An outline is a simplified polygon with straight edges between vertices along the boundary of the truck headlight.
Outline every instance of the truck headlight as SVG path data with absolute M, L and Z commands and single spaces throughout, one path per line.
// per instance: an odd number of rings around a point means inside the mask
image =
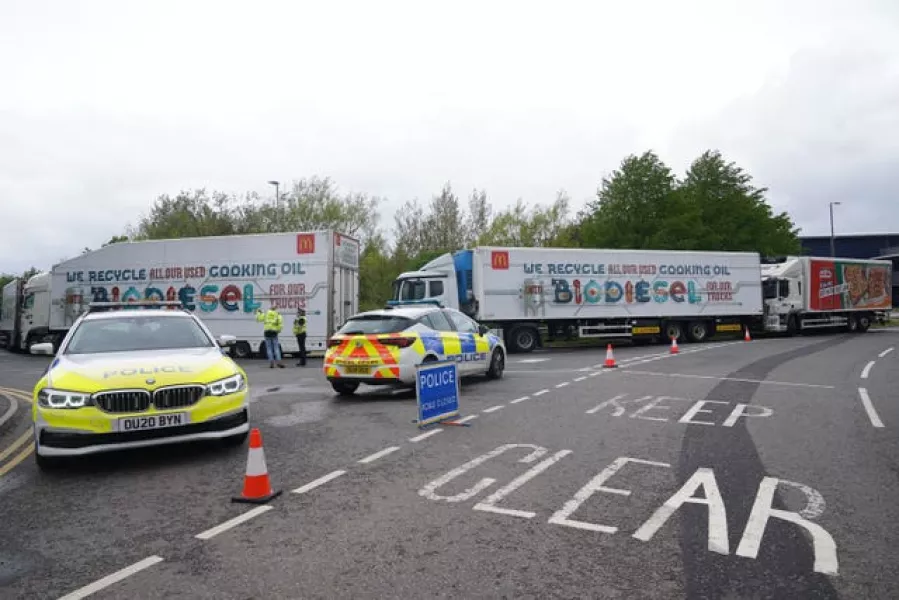
M 207 385 L 207 395 L 214 396 L 221 396 L 236 393 L 243 390 L 246 386 L 244 377 L 240 374 L 236 374 L 227 378 L 219 380 Z
M 79 392 L 51 389 L 53 388 L 44 388 L 38 392 L 38 401 L 39 405 L 46 408 L 61 409 L 75 409 L 89 406 L 93 404 L 90 394 Z

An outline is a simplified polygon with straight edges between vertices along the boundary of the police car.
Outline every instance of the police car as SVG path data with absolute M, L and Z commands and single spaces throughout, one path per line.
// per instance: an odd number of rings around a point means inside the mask
M 426 362 L 457 360 L 460 376 L 483 374 L 492 379 L 501 378 L 505 367 L 506 349 L 502 340 L 485 327 L 457 310 L 431 305 L 415 305 L 394 307 L 360 313 L 350 318 L 329 340 L 323 366 L 325 376 L 339 395 L 353 395 L 360 384 L 414 386 L 416 378 L 416 366 Z
M 57 457 L 78 456 L 123 449 L 204 439 L 221 439 L 236 445 L 244 441 L 249 432 L 247 375 L 221 348 L 234 343 L 233 336 L 222 336 L 218 341 L 197 317 L 178 306 L 178 302 L 160 302 L 170 307 L 132 306 L 121 303 L 95 303 L 74 323 L 45 374 L 33 390 L 33 422 L 36 459 L 40 468 L 52 467 Z M 53 355 L 53 344 L 44 343 L 31 346 L 31 354 Z

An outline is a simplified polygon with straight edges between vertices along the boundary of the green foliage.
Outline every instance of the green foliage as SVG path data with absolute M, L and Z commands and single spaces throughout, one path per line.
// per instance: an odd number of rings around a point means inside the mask
M 604 179 L 595 199 L 581 216 L 579 240 L 584 247 L 727 251 L 755 251 L 765 254 L 799 253 L 798 231 L 786 213 L 775 215 L 765 199 L 766 189 L 753 187 L 750 176 L 734 163 L 725 161 L 718 151 L 707 151 L 693 162 L 683 180 L 679 180 L 651 150 L 640 156 L 629 155 L 611 176 Z

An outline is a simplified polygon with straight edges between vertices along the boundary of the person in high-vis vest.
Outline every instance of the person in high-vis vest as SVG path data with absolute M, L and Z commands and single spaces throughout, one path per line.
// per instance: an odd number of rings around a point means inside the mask
M 278 336 L 282 329 L 283 325 L 283 319 L 279 312 L 272 307 L 264 312 L 260 309 L 256 310 L 256 321 L 264 323 L 264 339 L 267 356 L 270 363 L 270 368 L 274 368 L 276 361 L 279 368 L 284 368 L 285 366 L 282 362 L 280 347 Z
M 304 309 L 298 309 L 296 316 L 293 323 L 293 332 L 297 339 L 300 359 L 296 366 L 306 366 L 306 345 L 307 321 Z

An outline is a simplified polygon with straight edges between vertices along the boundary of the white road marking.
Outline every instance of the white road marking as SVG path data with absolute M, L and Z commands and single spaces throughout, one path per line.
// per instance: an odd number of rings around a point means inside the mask
M 347 472 L 343 470 L 337 470 L 328 474 L 302 486 L 293 490 L 293 493 L 303 494 L 309 491 L 343 475 Z
M 14 415 L 18 408 L 18 403 L 16 399 L 12 396 L 3 395 L 6 397 L 10 404 L 9 408 L 0 418 L 0 427 Z
M 443 429 L 434 429 L 431 431 L 429 431 L 414 437 L 408 439 L 411 442 L 417 442 L 425 439 L 429 437 L 437 434 L 443 431 Z
M 530 399 L 530 396 L 525 396 L 518 398 L 511 401 L 510 404 L 516 404 L 527 400 Z
M 870 371 L 874 366 L 876 361 L 871 361 L 866 364 L 866 365 L 863 370 L 860 377 L 863 379 L 867 379 L 869 375 Z
M 586 376 L 583 376 L 575 378 L 574 379 L 575 382 L 580 382 L 586 380 L 587 378 Z
M 505 486 L 496 491 L 483 501 L 473 507 L 474 510 L 484 511 L 525 518 L 533 518 L 536 514 L 535 512 L 512 509 L 500 508 L 495 506 L 498 502 L 555 463 L 572 452 L 569 450 L 562 450 L 537 464 Z
M 548 521 L 551 524 L 564 525 L 586 530 L 612 534 L 618 531 L 617 527 L 603 525 L 580 521 L 571 520 L 569 517 L 587 500 L 595 493 L 599 491 L 627 496 L 631 494 L 631 490 L 603 487 L 604 483 L 618 472 L 626 463 L 630 462 L 670 468 L 670 464 L 625 457 L 620 457 L 593 478 L 578 491 L 573 498 L 565 503 L 562 508 L 552 515 Z
M 879 354 L 879 358 L 883 358 L 895 349 L 891 347 L 883 351 Z
M 454 421 L 452 422 L 459 423 L 465 423 L 472 420 L 476 419 L 479 415 L 470 415 L 463 418 Z
M 770 417 L 773 413 L 772 409 L 758 405 L 750 405 L 743 403 L 738 403 L 730 415 L 725 420 L 722 425 L 726 427 L 731 427 L 736 423 L 738 418 L 743 417 Z M 752 408 L 760 410 L 760 412 L 756 414 L 750 414 L 746 412 L 746 408 Z
M 628 394 L 619 394 L 612 398 L 599 404 L 595 407 L 586 411 L 586 414 L 594 414 L 604 407 L 610 405 L 614 405 L 616 408 L 613 414 L 615 416 L 619 416 L 625 412 L 625 408 L 617 402 Z M 645 396 L 644 397 L 631 401 L 633 402 L 651 399 L 651 396 Z
M 859 388 L 858 390 L 862 403 L 873 426 L 879 428 L 883 428 L 884 426 L 874 407 L 866 388 Z
M 503 406 L 505 405 L 497 405 L 483 410 L 482 412 L 487 413 L 491 413 L 500 410 L 505 407 Z
M 687 482 L 656 511 L 632 536 L 646 543 L 684 503 L 701 504 L 708 506 L 708 538 L 707 547 L 709 551 L 729 555 L 729 543 L 725 505 L 712 470 L 708 468 L 699 468 Z M 700 486 L 703 490 L 703 497 L 693 496 Z
M 561 382 L 563 383 L 556 384 L 555 387 L 558 388 L 562 388 L 567 386 L 570 385 L 570 382 Z
M 155 555 L 144 559 L 97 581 L 70 593 L 60 598 L 59 600 L 79 600 L 88 596 L 141 571 L 163 561 L 162 557 Z
M 259 506 L 206 531 L 196 535 L 196 539 L 207 540 L 242 523 L 251 519 L 272 509 L 272 506 Z
M 788 386 L 827 389 L 834 389 L 836 386 L 789 382 L 738 378 L 675 373 L 670 373 L 654 372 L 638 370 L 628 370 L 627 373 L 633 374 L 657 376 L 667 377 L 690 378 L 753 383 Z
M 766 476 L 761 483 L 741 540 L 735 555 L 756 559 L 769 517 L 774 517 L 805 528 L 812 540 L 815 558 L 813 567 L 816 572 L 834 575 L 838 575 L 838 562 L 835 543 L 832 537 L 824 528 L 809 520 L 823 513 L 824 501 L 819 492 L 805 485 Z M 776 488 L 779 483 L 792 486 L 804 492 L 808 499 L 807 507 L 798 512 L 774 509 L 772 505 Z
M 544 362 L 550 360 L 550 358 L 530 358 L 526 359 L 522 359 L 514 362 L 519 363 L 526 364 Z
M 397 450 L 401 449 L 399 446 L 392 446 L 379 451 L 364 458 L 357 461 L 362 464 L 370 463 Z
M 540 396 L 549 392 L 549 389 L 543 389 L 534 393 L 533 396 Z
M 602 371 L 595 371 L 589 374 L 590 377 L 593 377 L 601 375 L 604 372 Z

